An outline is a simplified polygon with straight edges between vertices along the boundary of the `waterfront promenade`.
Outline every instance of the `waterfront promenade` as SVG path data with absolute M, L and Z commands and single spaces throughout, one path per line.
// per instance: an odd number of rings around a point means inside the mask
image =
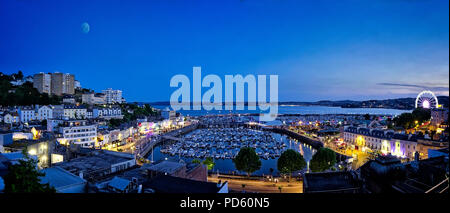
M 251 193 L 303 193 L 303 182 L 292 178 L 290 182 L 284 181 L 273 182 L 263 178 L 255 178 L 249 179 L 243 176 L 223 175 L 212 175 L 208 177 L 208 182 L 218 183 L 220 179 L 221 182 L 227 181 L 229 190 L 233 192 L 239 193 L 243 191 Z M 279 186 L 281 188 L 281 192 L 280 190 Z M 243 184 L 245 185 L 243 188 Z
M 152 147 L 158 144 L 167 140 L 170 140 L 179 136 L 185 134 L 194 130 L 198 128 L 198 123 L 194 123 L 190 125 L 179 129 L 178 129 L 159 135 L 152 137 L 144 137 L 137 142 L 136 149 L 134 153 L 137 157 L 143 157 L 145 156 L 151 151 Z

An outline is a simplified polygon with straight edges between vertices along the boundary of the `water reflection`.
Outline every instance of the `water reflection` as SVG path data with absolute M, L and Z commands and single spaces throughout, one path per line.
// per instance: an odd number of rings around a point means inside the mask
M 304 158 L 308 165 L 315 151 L 311 146 L 302 143 L 298 141 L 287 136 L 274 133 L 271 135 L 278 141 L 280 140 L 286 144 L 288 148 L 298 151 Z M 246 174 L 242 172 L 236 171 L 232 159 L 217 159 L 213 158 L 215 165 L 212 171 L 215 173 L 240 174 Z M 174 161 L 182 160 L 186 162 L 189 162 L 193 160 L 193 158 L 189 158 L 178 155 L 171 156 L 170 154 L 164 154 L 160 152 L 161 148 L 161 145 L 159 145 L 154 148 L 153 156 L 151 153 L 148 157 L 149 160 L 157 161 L 166 159 Z M 277 158 L 264 159 L 260 158 L 261 162 L 262 162 L 261 169 L 253 173 L 253 175 L 270 175 L 270 171 L 271 167 L 274 170 L 273 175 L 278 175 L 277 164 Z

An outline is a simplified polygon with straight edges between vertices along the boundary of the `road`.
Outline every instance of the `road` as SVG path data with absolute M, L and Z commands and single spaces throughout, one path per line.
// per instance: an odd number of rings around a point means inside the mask
M 220 180 L 223 182 L 228 180 L 228 187 L 230 191 L 233 190 L 233 191 L 242 192 L 243 190 L 242 184 L 245 184 L 245 188 L 244 188 L 246 192 L 271 193 L 280 193 L 278 186 L 282 186 L 281 193 L 303 193 L 303 185 L 302 181 L 298 181 L 293 178 L 290 182 L 280 182 L 276 183 L 267 181 L 257 180 L 252 180 L 224 178 L 224 177 L 219 178 L 215 175 L 208 177 L 208 182 L 212 182 L 216 183 Z

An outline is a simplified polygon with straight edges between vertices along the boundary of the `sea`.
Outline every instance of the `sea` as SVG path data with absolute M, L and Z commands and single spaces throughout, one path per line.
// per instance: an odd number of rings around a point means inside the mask
M 288 105 L 278 105 L 278 114 L 303 114 L 301 115 L 310 114 L 360 114 L 383 115 L 388 115 L 395 116 L 405 112 L 410 112 L 413 110 L 384 109 L 386 108 L 347 108 L 324 106 L 310 106 Z M 207 111 L 202 108 L 202 110 L 182 110 L 176 111 L 185 116 L 198 116 L 212 114 L 231 114 L 229 113 L 238 114 L 261 113 L 266 113 L 269 111 L 252 110 L 248 110 L 247 107 L 243 110 L 211 110 Z M 172 109 L 169 104 L 165 105 L 161 104 L 162 105 L 151 105 L 158 109 Z

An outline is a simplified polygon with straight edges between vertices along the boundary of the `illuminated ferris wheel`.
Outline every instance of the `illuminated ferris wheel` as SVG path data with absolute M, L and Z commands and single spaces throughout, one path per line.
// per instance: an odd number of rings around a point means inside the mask
M 425 90 L 418 94 L 418 95 L 415 102 L 415 108 L 427 108 L 425 109 L 434 108 L 438 108 L 438 100 L 434 93 L 428 90 Z

